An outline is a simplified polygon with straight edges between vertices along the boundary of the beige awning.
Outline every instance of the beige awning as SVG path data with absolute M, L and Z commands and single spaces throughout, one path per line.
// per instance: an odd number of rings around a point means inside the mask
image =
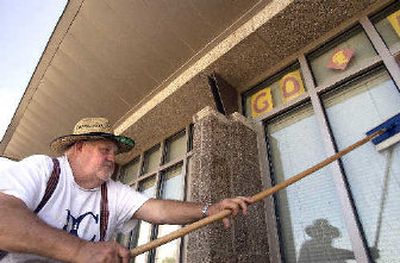
M 190 123 L 191 115 L 207 105 L 213 106 L 213 99 L 207 87 L 207 74 L 216 71 L 241 92 L 255 83 L 273 67 L 298 50 L 364 9 L 374 1 L 296 1 L 282 0 L 278 1 L 256 0 L 163 0 L 145 1 L 117 0 L 70 0 L 53 34 L 23 97 L 18 109 L 0 145 L 0 154 L 19 159 L 34 153 L 49 153 L 48 145 L 53 138 L 70 132 L 74 124 L 82 117 L 95 116 L 104 116 L 114 123 L 116 130 L 135 138 L 138 144 L 137 150 L 146 148 L 157 138 L 173 133 Z

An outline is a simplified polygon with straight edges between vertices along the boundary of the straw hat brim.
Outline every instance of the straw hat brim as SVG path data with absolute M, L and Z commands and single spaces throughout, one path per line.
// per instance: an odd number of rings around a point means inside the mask
M 53 140 L 50 144 L 50 149 L 57 154 L 62 154 L 67 148 L 80 141 L 104 139 L 113 141 L 118 147 L 118 153 L 124 153 L 129 151 L 134 148 L 135 142 L 131 138 L 123 136 L 118 136 L 113 134 L 107 133 L 96 132 L 92 133 L 89 133 L 76 135 L 76 134 L 65 135 L 57 138 Z

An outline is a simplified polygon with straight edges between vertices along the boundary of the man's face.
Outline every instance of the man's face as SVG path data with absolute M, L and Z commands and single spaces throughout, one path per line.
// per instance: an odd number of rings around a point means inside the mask
M 83 142 L 79 158 L 81 163 L 83 167 L 87 173 L 92 174 L 102 181 L 106 181 L 110 179 L 114 171 L 115 165 L 115 156 L 117 153 L 118 149 L 115 143 L 111 141 L 107 140 L 97 140 L 95 141 L 89 141 Z

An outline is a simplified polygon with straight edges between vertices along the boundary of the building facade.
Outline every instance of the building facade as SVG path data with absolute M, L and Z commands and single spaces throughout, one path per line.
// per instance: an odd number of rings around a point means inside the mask
M 131 15 L 137 14 L 128 2 L 92 1 L 70 1 L 35 72 L 13 120 L 0 146 L 3 155 L 18 159 L 35 152 L 47 153 L 46 144 L 58 134 L 64 134 L 81 116 L 101 115 L 115 121 L 115 131 L 136 138 L 137 148 L 120 158 L 121 165 L 115 178 L 150 196 L 158 198 L 212 202 L 228 196 L 251 195 L 282 182 L 341 150 L 365 136 L 368 131 L 400 111 L 400 4 L 396 1 L 209 1 L 210 8 L 193 1 L 184 4 L 176 1 L 168 7 L 147 3 L 141 10 L 148 12 L 137 22 Z M 397 248 L 400 243 L 400 145 L 379 150 L 369 143 L 302 180 L 252 206 L 248 217 L 238 217 L 230 230 L 225 231 L 220 224 L 216 223 L 136 257 L 135 262 L 397 262 L 400 254 Z M 146 243 L 182 227 L 139 222 L 134 231 L 115 236 L 119 242 L 131 248 Z M 176 43 L 178 50 L 162 43 L 149 51 L 146 46 L 159 39 L 155 28 L 169 25 L 168 44 Z M 145 35 L 134 22 L 144 23 L 146 16 L 164 18 L 153 29 L 147 26 Z M 205 36 L 207 22 L 214 31 L 212 36 Z M 185 11 L 198 18 L 191 20 L 177 11 Z M 181 41 L 193 49 L 187 55 Z M 194 23 L 183 30 L 182 24 L 189 20 Z M 153 68 L 149 65 L 158 62 L 165 66 Z M 131 38 L 133 33 L 140 34 L 136 42 Z M 142 66 L 141 71 L 136 71 L 135 62 Z M 141 76 L 150 76 L 151 82 Z

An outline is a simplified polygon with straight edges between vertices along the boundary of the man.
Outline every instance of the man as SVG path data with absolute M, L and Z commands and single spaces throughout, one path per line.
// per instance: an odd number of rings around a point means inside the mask
M 55 139 L 50 146 L 53 151 L 64 156 L 55 159 L 42 155 L 36 155 L 25 158 L 11 167 L 0 171 L 0 250 L 8 251 L 1 262 L 48 262 L 49 258 L 60 261 L 75 262 L 128 262 L 130 255 L 129 250 L 110 240 L 114 232 L 122 229 L 125 224 L 132 219 L 144 220 L 156 224 L 186 224 L 217 213 L 225 209 L 230 209 L 234 217 L 241 209 L 246 215 L 248 205 L 254 201 L 249 197 L 238 197 L 224 200 L 209 206 L 200 203 L 150 199 L 120 183 L 109 180 L 115 169 L 115 155 L 133 149 L 134 143 L 130 138 L 114 135 L 107 118 L 85 118 L 77 123 L 72 134 L 66 135 Z M 229 219 L 224 219 L 224 226 L 229 228 Z

